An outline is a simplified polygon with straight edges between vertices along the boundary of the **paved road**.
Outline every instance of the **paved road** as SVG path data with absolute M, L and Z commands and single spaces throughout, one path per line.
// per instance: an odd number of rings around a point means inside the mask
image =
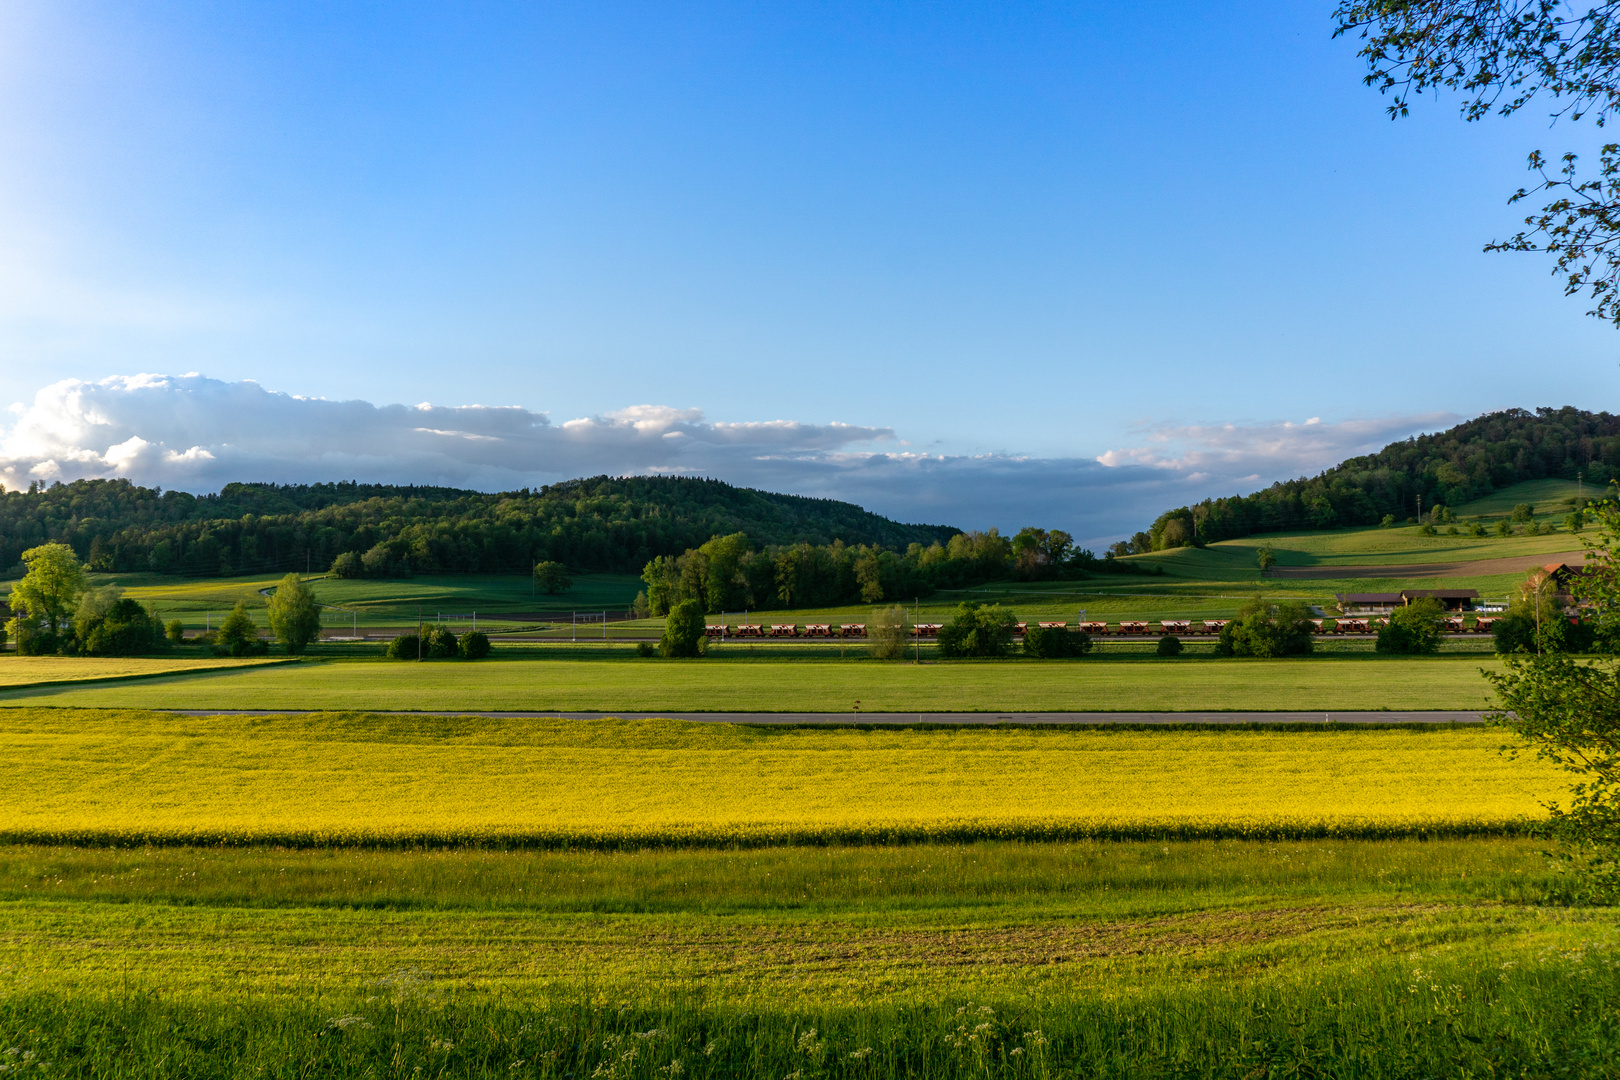
M 607 718 L 638 719 L 658 718 L 720 723 L 771 724 L 908 724 L 925 723 L 970 725 L 1019 724 L 1286 724 L 1334 722 L 1343 724 L 1434 723 L 1482 723 L 1483 713 L 1476 711 L 1344 711 L 1320 712 L 1035 712 L 929 713 L 855 713 L 575 712 L 505 712 L 458 710 L 450 711 L 379 711 L 384 715 L 421 716 L 468 716 L 492 718 L 593 720 Z M 176 714 L 194 716 L 254 716 L 307 715 L 321 710 L 165 710 Z

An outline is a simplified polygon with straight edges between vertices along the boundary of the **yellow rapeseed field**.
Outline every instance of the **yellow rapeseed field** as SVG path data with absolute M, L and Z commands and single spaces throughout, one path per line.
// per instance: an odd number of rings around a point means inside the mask
M 235 667 L 261 665 L 275 661 L 258 658 L 113 658 L 47 656 L 28 657 L 0 655 L 0 687 L 15 687 L 57 682 L 73 682 L 190 672 Z
M 671 721 L 574 721 L 326 714 L 276 718 L 188 717 L 115 710 L 4 709 L 0 711 L 0 838 L 89 843 L 465 844 L 547 846 L 693 845 L 1079 837 L 1430 836 L 1509 832 L 1544 814 L 1539 801 L 1563 788 L 1561 773 L 1499 755 L 1503 733 L 1482 728 L 1289 731 L 975 728 L 878 730 L 777 728 Z

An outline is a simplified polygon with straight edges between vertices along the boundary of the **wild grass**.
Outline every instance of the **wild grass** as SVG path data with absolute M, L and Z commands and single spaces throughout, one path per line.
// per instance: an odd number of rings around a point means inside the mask
M 837 649 L 803 649 L 787 660 L 778 649 L 725 646 L 700 661 L 640 660 L 628 646 L 591 646 L 590 650 L 544 647 L 502 651 L 481 662 L 308 661 L 290 666 L 152 679 L 113 686 L 49 687 L 0 692 L 0 702 L 91 708 L 659 711 L 801 711 L 866 712 L 1043 711 L 1365 710 L 1388 709 L 1470 710 L 1489 707 L 1488 687 L 1480 672 L 1498 667 L 1496 658 L 1472 655 L 1396 658 L 1357 653 L 1288 660 L 1244 660 L 1194 656 L 1168 661 L 1118 654 L 1065 662 L 1027 660 L 909 664 L 894 662 L 837 663 Z
M 1488 835 L 1518 831 L 1543 816 L 1542 801 L 1563 788 L 1561 775 L 1538 763 L 1507 761 L 1498 751 L 1503 735 L 1492 729 L 1152 730 L 975 727 L 903 729 L 804 728 L 680 722 L 323 714 L 287 717 L 208 717 L 35 709 L 0 713 L 0 736 L 12 752 L 0 765 L 0 840 L 102 844 L 449 845 L 547 847 L 745 846 L 1022 839 Z

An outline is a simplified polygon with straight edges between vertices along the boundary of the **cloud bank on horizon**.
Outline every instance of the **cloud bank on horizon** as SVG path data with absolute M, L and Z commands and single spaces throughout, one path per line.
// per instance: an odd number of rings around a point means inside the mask
M 1093 458 L 1039 458 L 1014 454 L 942 455 L 911 451 L 892 429 L 792 421 L 714 422 L 697 409 L 642 404 L 555 424 L 548 415 L 519 407 L 404 405 L 308 398 L 269 390 L 254 381 L 226 382 L 197 375 L 140 374 L 89 381 L 66 379 L 40 389 L 32 403 L 12 405 L 15 420 L 0 433 L 0 481 L 13 490 L 41 481 L 124 477 L 138 483 L 203 493 L 233 481 L 313 482 L 339 480 L 455 486 L 490 491 L 531 487 L 584 475 L 655 474 L 711 476 L 742 486 L 848 500 L 890 517 L 976 528 L 1063 527 L 1090 544 L 1136 530 L 1164 509 L 1212 495 L 1244 492 L 1278 479 L 1309 474 L 1413 433 L 1447 427 L 1461 418 L 1443 412 L 1339 422 L 1159 426 L 1144 430 L 1143 445 L 1110 450 Z

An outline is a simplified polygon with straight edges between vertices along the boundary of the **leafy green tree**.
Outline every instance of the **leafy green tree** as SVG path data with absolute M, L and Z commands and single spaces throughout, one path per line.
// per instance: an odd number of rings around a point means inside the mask
M 309 644 L 318 638 L 320 626 L 320 609 L 313 592 L 301 579 L 297 573 L 288 573 L 277 585 L 269 601 L 268 608 L 269 623 L 273 634 L 285 647 L 290 655 L 300 655 Z
M 1159 638 L 1155 651 L 1157 656 L 1164 658 L 1170 658 L 1180 656 L 1184 649 L 1183 644 L 1177 635 L 1164 635 Z
M 1534 504 L 1520 503 L 1513 507 L 1510 516 L 1513 523 L 1527 523 L 1534 520 Z
M 165 635 L 170 643 L 177 644 L 181 643 L 184 638 L 184 624 L 179 618 L 169 620 L 165 626 Z
M 250 614 L 245 600 L 238 600 L 232 610 L 223 621 L 217 634 L 218 649 L 233 657 L 263 655 L 268 652 L 268 643 L 261 639 Z
M 667 658 L 694 658 L 704 655 L 707 650 L 703 606 L 698 600 L 684 600 L 670 609 L 659 647 L 661 655 Z
M 466 660 L 477 660 L 487 657 L 491 651 L 491 644 L 487 635 L 480 631 L 467 631 L 459 639 L 460 653 Z
M 1493 528 L 1494 534 L 1499 537 L 1506 537 L 1512 534 L 1512 528 L 1509 522 L 1505 519 L 1499 519 Z
M 1375 647 L 1376 651 L 1397 654 L 1430 654 L 1438 651 L 1441 641 L 1441 629 L 1444 613 L 1439 601 L 1425 598 L 1395 609 L 1378 632 Z
M 1483 523 L 1477 520 L 1470 524 L 1468 528 L 1469 535 L 1476 537 L 1483 537 L 1487 536 L 1487 530 Z
M 874 610 L 867 624 L 868 639 L 872 655 L 881 659 L 904 659 L 911 623 L 908 610 L 902 605 L 895 605 Z
M 937 651 L 941 657 L 979 657 L 983 658 L 1002 657 L 1010 654 L 1014 642 L 1015 614 L 997 605 L 982 606 L 978 603 L 969 601 L 959 604 L 952 616 L 941 628 L 936 639 Z
M 1257 598 L 1241 606 L 1236 617 L 1222 628 L 1216 647 L 1217 655 L 1243 657 L 1270 658 L 1311 654 L 1314 648 L 1313 625 L 1309 620 L 1309 610 L 1304 604 L 1294 601 L 1273 602 L 1264 598 Z
M 1380 520 L 1379 525 L 1383 528 L 1392 528 L 1395 524 L 1395 516 L 1392 514 L 1385 514 Z
M 331 565 L 328 572 L 331 577 L 342 579 L 353 579 L 365 576 L 365 567 L 359 554 L 353 551 L 345 551 L 336 556 Z
M 1276 556 L 1274 551 L 1268 544 L 1259 548 L 1257 552 L 1257 563 L 1262 574 L 1263 574 L 1276 564 Z
M 1023 643 L 1023 650 L 1025 655 L 1041 659 L 1057 659 L 1083 656 L 1091 650 L 1093 644 L 1090 636 L 1083 631 L 1054 627 L 1044 628 L 1036 624 L 1027 628 Z
M 1586 523 L 1586 514 L 1580 509 L 1576 509 L 1564 517 L 1564 525 L 1570 532 L 1578 534 L 1583 530 Z
M 9 602 L 15 614 L 6 627 L 16 639 L 18 652 L 24 655 L 36 655 L 58 651 L 80 595 L 88 587 L 86 574 L 71 548 L 61 543 L 50 543 L 25 550 L 20 558 L 28 567 L 27 574 L 12 587 Z
M 548 560 L 539 562 L 534 566 L 533 575 L 537 587 L 549 594 L 560 594 L 569 590 L 573 582 L 563 563 Z
M 1490 719 L 1510 729 L 1537 758 L 1554 763 L 1577 778 L 1564 801 L 1547 802 L 1552 830 L 1560 841 L 1565 866 L 1578 874 L 1577 899 L 1613 900 L 1620 895 L 1620 672 L 1613 659 L 1581 662 L 1555 652 L 1507 658 L 1503 672 L 1485 674 L 1495 687 L 1502 710 Z

